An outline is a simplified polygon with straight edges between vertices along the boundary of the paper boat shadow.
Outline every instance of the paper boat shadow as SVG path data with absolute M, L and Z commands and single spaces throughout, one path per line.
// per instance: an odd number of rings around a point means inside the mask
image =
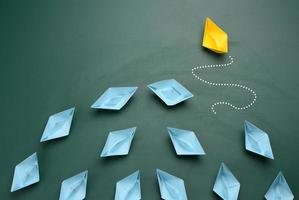
M 64 141 L 68 139 L 67 138 L 73 133 L 70 133 L 70 135 L 63 137 L 53 139 L 40 143 L 42 151 L 48 148 L 49 149 L 58 144 L 61 143 L 66 142 Z
M 215 197 L 213 199 L 219 200 L 223 200 L 219 195 L 212 191 L 211 190 L 212 195 L 211 196 Z
M 117 115 L 124 112 L 131 106 L 132 102 L 134 102 L 135 99 L 133 95 L 124 106 L 119 110 L 102 109 L 96 109 L 90 108 L 94 111 L 92 112 L 94 116 L 98 116 L 102 115 L 105 116 L 109 116 L 107 115 L 112 116 Z
M 39 183 L 38 181 L 37 183 L 35 183 L 33 184 L 18 190 L 14 191 L 15 192 L 10 192 L 12 198 L 20 199 L 24 199 L 23 198 L 26 194 L 30 192 L 31 193 L 34 188 L 37 188 Z M 9 184 L 9 189 L 6 191 L 10 191 L 11 187 L 10 189 L 11 184 L 10 186 Z
M 251 152 L 244 149 L 244 151 L 247 151 L 245 152 L 247 156 L 247 157 L 252 158 L 254 160 L 258 160 L 258 162 L 261 162 L 265 164 L 270 164 L 271 162 L 271 160 L 270 159 L 263 156 L 258 155 L 255 153 Z
M 127 159 L 125 158 L 129 156 L 130 155 L 122 155 L 120 156 L 114 156 L 104 157 L 100 157 L 99 160 L 100 164 L 104 166 L 108 166 L 112 165 L 117 162 L 121 160 Z
M 226 60 L 226 54 L 221 53 L 217 53 L 207 48 L 201 46 L 202 51 L 206 53 L 214 59 L 214 60 L 218 60 L 220 62 L 225 62 Z
M 149 97 L 148 98 L 152 100 L 157 105 L 158 105 L 163 108 L 167 110 L 173 110 L 180 109 L 184 109 L 184 107 L 188 106 L 188 100 L 184 101 L 181 102 L 175 105 L 171 106 L 167 106 L 156 94 L 152 93 L 148 94 Z

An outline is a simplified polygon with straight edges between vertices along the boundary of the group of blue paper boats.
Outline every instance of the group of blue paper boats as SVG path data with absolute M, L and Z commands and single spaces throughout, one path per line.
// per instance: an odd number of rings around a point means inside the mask
M 166 127 L 177 155 L 184 156 L 190 156 L 205 155 L 205 152 L 196 135 L 193 131 L 186 130 L 170 127 Z M 169 106 L 175 105 L 194 96 L 187 89 L 174 79 L 170 79 L 153 83 L 147 86 L 151 90 Z M 124 129 L 110 132 L 100 155 L 102 157 L 128 155 L 132 141 L 136 131 L 136 127 Z M 12 183 L 11 192 L 15 191 L 40 181 L 37 153 L 34 153 L 16 166 Z M 251 123 L 245 120 L 245 149 L 270 159 L 274 159 L 268 134 Z M 111 87 L 106 90 L 94 103 L 90 108 L 102 109 L 119 110 L 124 106 L 137 90 L 137 87 Z M 48 120 L 40 141 L 43 142 L 69 135 L 70 130 L 75 108 L 71 108 L 64 111 L 51 115 Z M 160 190 L 161 198 L 167 200 L 187 200 L 187 196 L 183 180 L 157 168 L 156 173 Z M 240 183 L 226 165 L 222 163 L 219 170 L 214 184 L 213 191 L 225 200 L 237 200 L 240 188 Z M 88 171 L 84 171 L 63 181 L 61 185 L 60 195 L 59 200 L 81 200 L 85 198 L 87 185 Z M 140 173 L 139 170 L 124 178 L 116 183 L 115 200 L 137 200 L 141 199 Z M 266 200 L 292 200 L 294 197 L 282 173 L 280 171 L 265 195 Z

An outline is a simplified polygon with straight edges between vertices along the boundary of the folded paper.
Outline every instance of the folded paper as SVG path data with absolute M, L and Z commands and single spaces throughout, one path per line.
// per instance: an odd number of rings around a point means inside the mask
M 240 188 L 240 184 L 239 182 L 228 168 L 224 163 L 222 163 L 218 172 L 218 173 L 213 189 L 214 192 L 218 195 L 224 200 L 237 200 Z
M 205 153 L 194 132 L 192 131 L 168 127 L 167 129 L 170 137 L 172 141 L 174 147 L 177 154 L 178 155 L 205 155 Z
M 217 53 L 227 53 L 228 51 L 228 37 L 227 33 L 223 31 L 220 27 L 209 18 L 206 18 L 205 25 L 204 34 L 202 44 L 202 46 L 207 48 Z
M 157 169 L 156 172 L 158 180 L 160 191 L 161 198 L 165 200 L 186 200 L 188 199 L 186 193 L 184 182 L 183 180 L 168 173 L 159 169 Z
M 271 147 L 269 138 L 267 133 L 257 127 L 248 121 L 245 120 L 245 125 L 244 123 L 245 129 L 245 142 L 246 150 L 263 156 L 271 159 L 275 159 L 274 158 Z
M 75 109 L 74 107 L 64 111 L 51 115 L 48 120 L 47 124 L 45 128 L 42 136 L 40 142 L 42 142 L 66 136 L 69 135 L 70 129 Z
M 192 97 L 193 97 L 193 94 L 189 91 L 187 89 L 174 79 L 168 79 L 170 80 L 165 80 L 153 83 L 148 85 L 148 88 L 154 92 L 160 99 L 162 99 L 167 106 L 171 106 L 175 105 Z
M 59 200 L 83 200 L 86 196 L 86 189 L 87 185 L 88 171 L 84 171 L 63 181 L 61 185 L 61 188 Z
M 268 200 L 293 200 L 294 198 L 294 196 L 285 178 L 282 173 L 283 172 L 279 172 L 279 173 L 273 182 L 265 195 L 265 198 Z
M 16 166 L 15 168 L 13 180 L 11 188 L 11 192 L 13 192 L 33 184 L 39 182 L 40 179 L 39 174 L 39 167 L 38 162 L 37 153 L 34 153 Z
M 119 110 L 124 106 L 133 95 L 136 91 L 139 88 L 137 87 L 110 87 L 95 101 L 91 107 L 91 108 L 100 109 Z
M 116 200 L 140 200 L 141 198 L 140 176 L 139 170 L 117 182 L 116 186 L 115 199 Z
M 104 147 L 101 153 L 101 157 L 115 156 L 126 155 L 128 154 L 130 149 L 131 143 L 135 134 L 136 130 L 136 127 L 132 127 L 134 128 L 131 128 L 110 132 L 107 139 Z

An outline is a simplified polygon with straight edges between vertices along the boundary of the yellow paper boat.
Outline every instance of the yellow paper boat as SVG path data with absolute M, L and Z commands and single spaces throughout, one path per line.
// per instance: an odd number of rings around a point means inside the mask
M 225 32 L 219 27 L 209 18 L 208 17 L 206 18 L 204 34 L 203 39 L 202 46 L 207 48 L 217 53 L 227 53 L 228 51 L 228 36 L 226 32 Z

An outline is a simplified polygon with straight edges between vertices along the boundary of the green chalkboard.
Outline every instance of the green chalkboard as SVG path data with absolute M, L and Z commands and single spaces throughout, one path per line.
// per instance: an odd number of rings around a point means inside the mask
M 157 167 L 185 180 L 188 199 L 220 199 L 211 191 L 221 162 L 225 162 L 241 183 L 239 199 L 246 200 L 261 199 L 280 170 L 283 172 L 295 196 L 299 196 L 298 149 L 298 112 L 299 92 L 298 19 L 299 1 L 259 0 L 186 0 L 57 0 L 45 1 L 31 0 L 23 1 L 1 0 L 0 5 L 0 149 L 0 199 L 11 200 L 59 199 L 61 181 L 86 169 L 89 173 L 86 199 L 114 199 L 115 182 L 140 169 L 141 175 L 142 200 L 161 199 L 155 172 Z M 193 93 L 194 97 L 174 107 L 167 107 L 146 87 L 149 83 L 173 77 Z M 176 155 L 167 133 L 166 126 L 170 126 L 195 131 L 206 153 L 204 157 L 180 157 Z M 95 111 L 89 107 L 103 91 L 112 86 L 139 86 L 137 92 L 121 111 Z M 243 123 L 245 118 L 267 132 L 271 140 L 275 160 L 265 159 L 245 151 Z M 39 183 L 14 193 L 9 193 L 15 165 L 34 152 L 38 153 L 41 179 Z M 137 126 L 137 130 L 129 155 L 102 160 L 99 156 L 109 131 L 127 128 Z M 76 110 L 70 136 L 44 143 L 39 141 L 49 115 L 73 106 Z M 201 43 L 204 24 L 207 15 L 229 34 L 229 54 L 218 55 L 202 48 Z M 230 67 L 200 70 L 196 73 L 204 79 L 214 82 L 243 84 L 257 93 L 257 101 L 248 109 L 239 111 L 224 105 L 216 106 L 217 115 L 213 114 L 210 107 L 216 102 L 226 101 L 238 106 L 244 106 L 252 102 L 252 93 L 238 87 L 219 87 L 202 83 L 192 75 L 191 69 L 198 65 L 225 63 L 229 61 L 228 56 L 233 56 L 234 62 Z

